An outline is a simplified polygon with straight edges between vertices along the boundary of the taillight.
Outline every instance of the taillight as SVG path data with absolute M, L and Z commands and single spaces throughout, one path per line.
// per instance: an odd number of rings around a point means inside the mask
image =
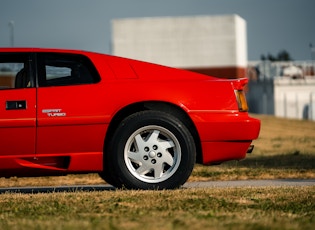
M 248 110 L 248 105 L 247 103 L 245 94 L 243 90 L 235 90 L 235 93 L 238 105 L 239 111 L 243 112 L 247 112 Z

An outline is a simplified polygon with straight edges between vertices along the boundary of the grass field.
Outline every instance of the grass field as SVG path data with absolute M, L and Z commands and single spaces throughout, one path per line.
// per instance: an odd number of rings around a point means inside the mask
M 179 189 L 172 191 L 131 191 L 117 190 L 97 192 L 82 192 L 78 191 L 61 193 L 46 193 L 32 194 L 8 193 L 0 195 L 0 229 L 148 229 L 152 230 L 157 229 L 313 229 L 315 225 L 315 186 L 303 187 L 279 187 L 239 188 Z M 281 119 L 270 116 L 260 116 L 254 115 L 262 120 L 262 127 L 260 138 L 254 142 L 255 146 L 255 151 L 244 160 L 239 162 L 230 162 L 217 166 L 208 167 L 197 165 L 189 181 L 206 180 L 264 179 L 277 178 L 315 178 L 315 122 Z M 89 184 L 99 184 L 104 182 L 94 174 L 86 175 L 72 175 L 61 177 L 18 178 L 0 179 L 0 187 L 17 186 L 25 186 Z
M 4 230 L 9 229 L 116 229 L 148 229 L 152 230 L 163 229 L 167 230 L 176 229 L 280 229 L 313 229 L 315 222 L 315 204 L 314 200 L 315 192 L 314 187 L 289 187 L 285 188 L 242 188 L 208 189 L 180 189 L 172 191 L 119 191 L 58 193 L 38 194 L 1 194 L 0 209 L 0 229 Z

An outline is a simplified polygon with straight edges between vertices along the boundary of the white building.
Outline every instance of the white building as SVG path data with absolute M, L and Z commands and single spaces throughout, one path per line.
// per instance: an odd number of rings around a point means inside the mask
M 247 95 L 249 106 L 251 112 L 266 114 L 271 114 L 280 117 L 299 119 L 315 120 L 315 79 L 314 75 L 315 63 L 312 61 L 302 61 L 272 62 L 268 61 L 262 62 L 256 61 L 258 62 L 251 62 L 248 69 L 249 71 L 248 76 L 250 80 L 249 83 L 249 89 Z
M 275 115 L 279 117 L 293 118 L 298 119 L 306 119 L 315 121 L 315 78 L 295 79 L 283 77 L 279 78 L 274 78 L 274 89 L 275 111 Z
M 220 77 L 235 78 L 246 77 L 247 56 L 246 21 L 237 15 L 224 15 L 220 16 L 209 16 L 175 17 L 141 18 L 117 19 L 112 21 L 112 51 L 113 55 L 121 56 L 155 63 L 175 67 L 182 68 Z

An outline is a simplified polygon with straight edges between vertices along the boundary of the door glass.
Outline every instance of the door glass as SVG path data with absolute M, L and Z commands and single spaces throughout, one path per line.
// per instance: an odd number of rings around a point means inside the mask
M 31 87 L 29 68 L 28 59 L 26 54 L 1 54 L 0 57 L 0 90 L 3 89 L 26 88 Z

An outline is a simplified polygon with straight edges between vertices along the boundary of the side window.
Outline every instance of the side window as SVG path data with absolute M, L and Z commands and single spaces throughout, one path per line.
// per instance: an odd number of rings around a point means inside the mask
M 91 62 L 87 57 L 80 55 L 67 54 L 49 53 L 38 53 L 39 73 L 39 86 L 61 86 L 83 84 L 90 84 L 99 82 L 100 78 L 98 73 L 95 68 Z
M 29 62 L 28 54 L 24 53 L 1 53 L 0 56 L 0 91 L 1 89 L 5 89 L 24 88 L 31 87 L 30 75 Z

